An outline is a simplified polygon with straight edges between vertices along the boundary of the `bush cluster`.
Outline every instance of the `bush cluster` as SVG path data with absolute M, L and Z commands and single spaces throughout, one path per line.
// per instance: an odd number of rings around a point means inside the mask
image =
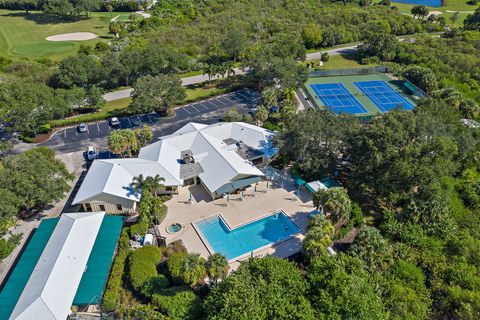
M 136 292 L 141 293 L 143 286 L 150 280 L 158 275 L 157 267 L 160 262 L 162 254 L 160 249 L 156 246 L 144 246 L 143 248 L 137 249 L 129 256 L 128 263 L 128 276 L 130 283 L 132 287 Z

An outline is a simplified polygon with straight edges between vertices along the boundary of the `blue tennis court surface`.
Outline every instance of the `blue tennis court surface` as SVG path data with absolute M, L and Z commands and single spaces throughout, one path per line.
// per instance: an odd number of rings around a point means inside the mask
M 382 112 L 386 112 L 396 108 L 399 108 L 409 110 L 413 109 L 414 105 L 391 87 L 384 81 L 374 80 L 376 81 L 368 81 L 354 82 L 358 89 L 370 99 Z
M 343 113 L 354 114 L 363 114 L 368 112 L 348 90 L 344 86 L 342 83 L 329 83 L 327 84 L 311 84 L 310 86 L 316 95 L 326 107 L 337 114 Z

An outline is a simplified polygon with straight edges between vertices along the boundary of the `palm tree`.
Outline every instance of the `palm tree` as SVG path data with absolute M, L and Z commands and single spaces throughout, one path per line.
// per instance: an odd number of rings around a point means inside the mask
M 343 219 L 349 219 L 352 205 L 351 201 L 345 189 L 340 187 L 335 187 L 328 189 L 319 189 L 313 196 L 313 202 L 317 209 L 323 207 L 324 212 L 329 215 L 333 222 L 335 223 Z
M 228 261 L 225 256 L 218 253 L 215 253 L 209 257 L 206 263 L 206 271 L 209 278 L 214 281 L 215 287 L 218 283 L 218 280 L 221 279 L 223 280 L 228 274 L 229 266 Z
M 164 185 L 165 179 L 157 174 L 158 175 L 153 176 L 149 176 L 145 179 L 145 183 L 144 184 L 146 189 L 147 189 L 151 192 L 156 196 L 159 189 Z
M 182 264 L 181 269 L 181 276 L 184 282 L 189 284 L 193 289 L 197 283 L 206 277 L 207 273 L 205 267 L 205 259 L 201 257 L 199 253 L 189 253 L 185 258 Z
M 324 255 L 327 253 L 327 248 L 333 244 L 332 238 L 334 234 L 334 226 L 326 219 L 324 215 L 316 215 L 311 221 L 308 228 L 305 238 L 303 241 L 303 248 L 306 254 L 310 259 Z
M 276 88 L 272 87 L 268 87 L 263 90 L 261 96 L 263 105 L 270 106 L 276 105 L 278 97 L 278 91 Z
M 259 125 L 260 125 L 268 119 L 269 113 L 266 107 L 262 106 L 256 111 L 255 115 L 255 119 Z
M 134 177 L 133 179 L 132 186 L 134 191 L 138 193 L 139 191 L 140 193 L 145 185 L 145 181 L 146 181 L 143 175 L 141 173 L 138 177 Z
M 110 151 L 114 154 L 119 154 L 123 157 L 124 152 L 127 150 L 127 143 L 126 139 L 119 130 L 115 130 L 110 133 L 110 134 L 108 138 L 108 147 Z

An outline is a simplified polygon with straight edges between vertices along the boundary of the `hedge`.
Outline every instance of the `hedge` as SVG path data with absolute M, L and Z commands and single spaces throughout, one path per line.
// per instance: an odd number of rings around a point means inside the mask
M 158 275 L 157 267 L 161 260 L 161 250 L 157 246 L 150 245 L 137 249 L 129 256 L 128 267 L 128 277 L 129 281 L 133 288 L 136 292 L 141 293 L 142 288 L 147 282 Z
M 157 276 L 152 278 L 143 285 L 140 293 L 146 297 L 150 297 L 154 294 L 159 292 L 159 290 L 167 288 L 170 284 L 169 280 L 168 279 L 165 275 L 161 274 L 157 275 Z
M 181 267 L 185 258 L 188 254 L 185 252 L 174 252 L 168 257 L 167 264 L 168 270 L 173 282 L 177 283 L 178 284 L 182 284 L 183 282 L 181 279 Z
M 49 122 L 50 128 L 55 128 L 75 125 L 86 122 L 84 123 L 106 120 L 113 116 L 110 112 L 99 112 L 98 113 L 88 114 L 82 115 L 78 117 L 63 119 L 53 120 Z M 240 89 L 242 87 L 239 85 L 234 85 L 229 87 L 216 89 L 203 95 L 185 100 L 184 103 L 187 104 L 207 99 L 216 96 Z M 115 110 L 114 116 L 119 117 L 134 115 L 125 109 L 126 110 L 120 109 Z
M 125 263 L 127 259 L 129 252 L 129 245 L 128 228 L 124 228 L 121 233 L 118 246 L 118 251 L 112 266 L 102 301 L 102 309 L 105 311 L 113 311 L 117 308 L 119 297 L 119 292 L 121 285 L 125 267 Z
M 161 290 L 159 294 L 154 294 L 152 297 L 152 303 L 171 319 L 197 319 L 201 318 L 202 308 L 200 299 L 188 286 L 179 286 Z

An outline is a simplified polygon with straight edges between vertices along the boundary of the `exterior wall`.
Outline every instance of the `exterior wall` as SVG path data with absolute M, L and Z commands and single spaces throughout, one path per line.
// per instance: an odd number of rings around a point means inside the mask
M 165 186 L 161 186 L 157 192 L 157 194 L 178 194 L 179 190 L 179 187 L 177 186 L 171 186 L 172 190 L 170 192 L 169 190 L 167 191 Z
M 95 212 L 102 211 L 100 207 L 102 204 L 105 208 L 105 212 L 111 214 L 131 214 L 135 213 L 136 209 L 136 202 L 132 201 L 125 200 L 123 201 L 119 201 L 118 205 L 119 204 L 123 205 L 122 206 L 122 210 L 118 210 L 117 207 L 117 203 L 113 204 L 101 201 L 95 201 L 87 202 L 89 203 L 91 207 L 91 211 Z M 90 210 L 87 210 L 87 204 L 88 203 L 83 203 L 82 206 L 85 212 Z

